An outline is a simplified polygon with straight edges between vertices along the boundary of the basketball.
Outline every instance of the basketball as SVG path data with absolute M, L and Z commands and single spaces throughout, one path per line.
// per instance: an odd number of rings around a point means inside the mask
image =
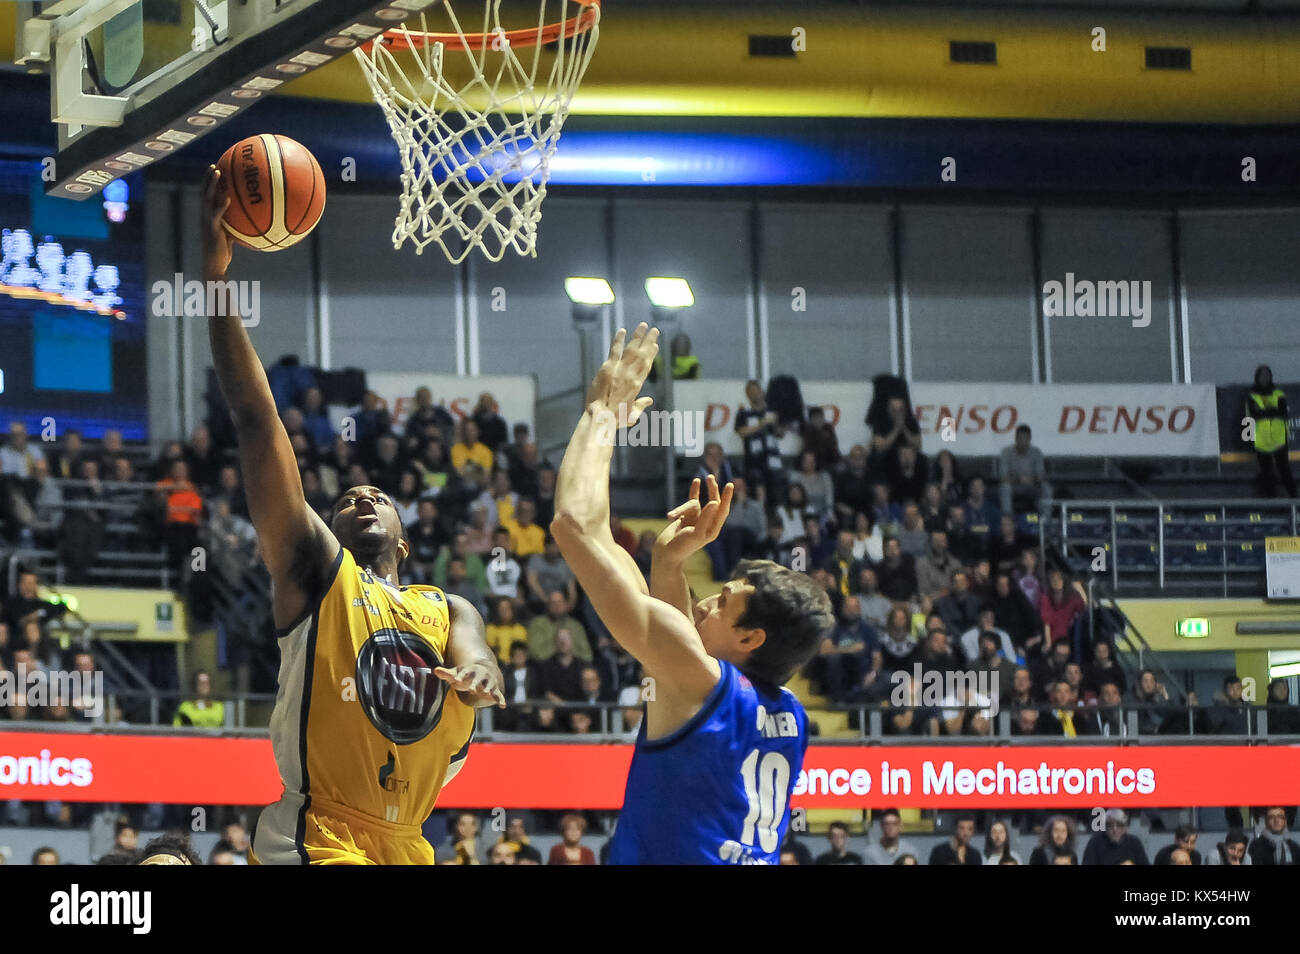
M 223 220 L 226 230 L 243 246 L 262 251 L 277 251 L 295 245 L 315 228 L 322 215 L 326 194 L 323 173 L 316 159 L 307 148 L 289 137 L 273 134 L 261 134 L 241 140 L 223 154 L 216 166 L 232 198 Z

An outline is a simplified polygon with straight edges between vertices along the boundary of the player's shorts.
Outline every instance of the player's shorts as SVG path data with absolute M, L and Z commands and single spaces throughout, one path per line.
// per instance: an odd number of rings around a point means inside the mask
M 256 826 L 249 856 L 249 864 L 433 865 L 435 860 L 433 849 L 418 826 L 391 823 L 315 797 L 306 811 L 302 810 L 304 799 L 300 794 L 285 793 L 279 801 L 263 810 Z

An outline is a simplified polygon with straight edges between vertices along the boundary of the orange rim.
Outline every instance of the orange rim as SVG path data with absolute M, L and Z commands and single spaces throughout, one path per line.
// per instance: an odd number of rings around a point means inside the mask
M 430 43 L 442 43 L 445 47 L 481 51 L 503 38 L 512 48 L 525 48 L 552 43 L 562 38 L 567 39 L 588 31 L 594 24 L 599 14 L 600 0 L 572 0 L 584 8 L 578 14 L 566 20 L 547 25 L 539 29 L 529 28 L 499 33 L 434 33 L 415 31 L 387 30 L 381 40 L 390 49 L 407 49 L 426 46 Z M 375 40 L 361 46 L 368 53 Z

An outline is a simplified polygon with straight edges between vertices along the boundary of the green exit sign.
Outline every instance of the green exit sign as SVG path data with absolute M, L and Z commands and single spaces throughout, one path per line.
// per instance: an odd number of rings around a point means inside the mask
M 1201 638 L 1208 637 L 1210 630 L 1208 618 L 1190 618 L 1181 620 L 1176 623 L 1176 632 L 1179 637 L 1190 638 Z

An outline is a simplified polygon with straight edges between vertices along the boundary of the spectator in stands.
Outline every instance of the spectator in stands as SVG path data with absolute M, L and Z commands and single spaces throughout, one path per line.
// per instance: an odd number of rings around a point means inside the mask
M 549 462 L 541 459 L 538 446 L 534 443 L 525 441 L 516 456 L 508 457 L 502 452 L 497 453 L 498 460 L 505 456 L 507 465 L 504 470 L 508 475 L 510 484 L 519 495 L 536 496 L 540 488 L 540 471 L 545 467 L 553 470 Z
M 310 507 L 317 513 L 324 511 L 328 512 L 332 509 L 333 497 L 325 491 L 321 481 L 318 469 L 314 467 L 304 467 L 300 473 L 304 497 Z M 410 516 L 402 516 L 403 526 L 416 520 L 417 513 L 412 500 Z M 396 498 L 393 505 L 397 506 Z
M 916 598 L 918 591 L 918 585 L 914 558 L 909 554 L 903 552 L 900 540 L 896 537 L 889 537 L 885 539 L 884 552 L 884 559 L 876 569 L 880 592 L 886 597 L 895 601 L 908 602 Z
M 815 865 L 862 865 L 863 861 L 860 855 L 848 850 L 849 828 L 843 821 L 833 821 L 829 827 L 828 834 L 829 850 L 818 856 L 815 861 Z
M 914 502 L 909 502 L 904 505 L 904 515 L 902 525 L 898 536 L 903 551 L 918 560 L 924 556 L 930 543 L 930 538 L 921 515 L 919 506 Z
M 510 661 L 512 649 L 515 643 L 526 640 L 527 634 L 525 627 L 516 620 L 514 609 L 514 601 L 506 596 L 497 596 L 491 600 L 491 611 L 490 620 L 485 627 L 485 638 L 488 645 L 496 654 L 503 665 Z
M 997 651 L 1002 653 L 1007 660 L 1017 659 L 1017 653 L 1012 639 L 1005 629 L 999 627 L 996 612 L 991 604 L 986 603 L 979 606 L 975 626 L 969 628 L 961 633 L 959 647 L 965 659 L 973 661 L 979 654 L 979 641 L 986 632 L 992 634 L 997 642 Z
M 709 442 L 705 446 L 701 461 L 693 476 L 701 482 L 697 494 L 702 504 L 707 503 L 707 478 L 713 475 L 720 490 L 729 482 L 733 482 L 734 476 L 732 468 L 724 453 L 722 445 L 715 442 Z
M 373 457 L 367 465 L 373 484 L 392 496 L 398 489 L 406 466 L 402 457 L 400 441 L 395 435 L 389 433 L 378 436 L 374 443 Z
M 927 458 L 911 445 L 899 447 L 892 466 L 886 472 L 889 476 L 892 499 L 905 503 L 918 501 L 922 498 L 928 479 L 929 468 Z
M 782 543 L 785 527 L 779 517 L 774 515 L 768 519 L 768 530 L 767 535 L 754 549 L 754 558 L 775 562 L 787 567 L 791 565 L 792 544 Z
M 563 594 L 569 611 L 573 611 L 577 606 L 577 587 L 576 578 L 565 562 L 553 537 L 547 532 L 543 551 L 528 558 L 525 569 L 525 579 L 527 586 L 527 604 L 536 612 L 544 611 L 552 593 L 559 592 Z
M 1012 676 L 1010 695 L 1006 701 L 1006 707 L 1018 709 L 1035 705 L 1039 701 L 1035 692 L 1031 671 L 1023 666 L 1017 666 Z
M 480 440 L 495 454 L 505 445 L 508 439 L 508 430 L 506 420 L 501 416 L 499 404 L 490 392 L 481 392 L 471 415 L 480 436 Z
M 1131 691 L 1130 702 L 1138 708 L 1138 718 L 1139 732 L 1143 734 L 1153 734 L 1158 732 L 1165 714 L 1158 704 L 1169 702 L 1169 695 L 1163 684 L 1158 682 L 1153 671 L 1145 668 L 1140 675 L 1138 683 Z
M 1261 365 L 1256 369 L 1253 386 L 1246 394 L 1243 414 L 1254 423 L 1254 449 L 1258 468 L 1257 483 L 1259 496 L 1268 498 L 1276 495 L 1279 479 L 1289 498 L 1297 497 L 1296 483 L 1290 469 L 1288 442 L 1289 409 L 1284 391 L 1274 385 L 1272 372 L 1268 365 Z
M 953 834 L 949 841 L 937 844 L 932 850 L 928 861 L 928 865 L 980 865 L 984 863 L 980 855 L 970 844 L 975 832 L 975 819 L 972 815 L 962 814 L 955 819 Z
M 1041 643 L 1040 622 L 1036 609 L 1016 584 L 1009 573 L 999 572 L 995 580 L 994 589 L 987 602 L 992 611 L 999 627 L 1007 633 L 1018 655 L 1024 653 L 1030 648 L 1036 648 Z M 1008 658 L 1016 658 L 1014 653 Z
M 392 504 L 403 528 L 419 520 L 419 479 L 415 471 L 405 467 L 401 472 L 395 489 L 391 495 Z M 308 491 L 304 483 L 304 494 Z M 307 502 L 311 503 L 310 495 Z M 315 484 L 319 486 L 318 479 Z
M 514 604 L 517 612 L 522 611 L 525 606 L 520 584 L 523 579 L 523 568 L 510 549 L 510 532 L 503 527 L 498 527 L 493 531 L 492 544 L 485 566 L 486 577 L 488 582 L 488 592 L 494 596 L 509 598 Z
M 1264 816 L 1264 828 L 1249 846 L 1248 853 L 1253 865 L 1300 865 L 1300 842 L 1289 836 L 1286 809 L 1279 807 L 1268 807 Z
M 480 830 L 479 820 L 474 813 L 467 811 L 460 811 L 453 816 L 451 829 L 446 843 L 436 853 L 441 863 L 464 865 L 477 865 L 482 863 L 478 837 Z
M 877 573 L 868 565 L 862 564 L 857 567 L 856 585 L 850 588 L 852 593 L 858 597 L 861 607 L 862 618 L 875 627 L 881 629 L 885 627 L 893 602 L 879 591 L 877 584 Z
M 1241 829 L 1235 828 L 1228 832 L 1223 842 L 1216 844 L 1216 850 L 1208 855 L 1206 865 L 1253 865 L 1253 860 L 1247 851 L 1248 837 Z
M 1277 678 L 1270 681 L 1268 690 L 1267 705 L 1268 732 L 1272 735 L 1285 735 L 1300 734 L 1300 708 L 1289 705 L 1289 689 L 1287 681 L 1281 678 Z
M 580 843 L 587 826 L 586 819 L 579 813 L 570 813 L 563 817 L 560 824 L 562 841 L 552 847 L 547 861 L 548 865 L 596 865 L 596 859 L 592 849 Z
M 602 718 L 600 703 L 614 702 L 617 698 L 602 678 L 600 671 L 595 665 L 582 666 L 580 671 L 579 694 L 575 701 L 588 703 L 593 708 L 571 712 L 571 716 L 581 714 L 586 716 L 591 727 L 590 731 L 601 731 L 606 724 Z
M 1076 832 L 1074 824 L 1067 816 L 1055 815 L 1046 820 L 1040 836 L 1040 843 L 1031 853 L 1029 865 L 1049 865 L 1055 863 L 1055 857 L 1069 855 L 1071 865 L 1076 861 Z
M 807 568 L 823 568 L 832 555 L 835 544 L 823 534 L 821 521 L 814 515 L 806 513 L 803 524 L 803 533 L 792 542 L 796 548 L 802 547 L 804 564 L 803 569 L 811 573 L 815 571 Z M 829 589 L 836 590 L 833 584 Z
M 837 702 L 849 701 L 856 695 L 874 695 L 876 690 L 885 688 L 879 677 L 884 663 L 876 630 L 861 618 L 860 604 L 856 596 L 844 598 L 835 628 L 823 641 L 818 654 L 810 663 L 810 673 L 824 694 Z
M 81 432 L 75 429 L 68 429 L 64 433 L 61 447 L 52 451 L 52 458 L 49 463 L 49 471 L 56 479 L 73 479 L 79 472 L 80 461 L 83 456 L 87 456 Z
M 966 639 L 971 629 L 979 625 L 980 602 L 971 592 L 970 575 L 961 567 L 957 567 L 953 572 L 948 588 L 948 592 L 935 601 L 935 610 L 940 616 L 949 633 L 961 633 L 961 650 L 966 651 Z
M 300 402 L 303 430 L 310 438 L 315 448 L 324 449 L 332 446 L 335 435 L 324 402 L 323 394 L 319 387 L 312 386 L 305 389 L 300 396 Z
M 850 450 L 845 461 L 845 468 L 835 476 L 834 495 L 836 506 L 836 520 L 842 526 L 853 526 L 853 514 L 861 512 L 871 512 L 875 501 L 874 483 L 867 467 L 867 451 L 862 445 L 854 445 Z
M 970 668 L 977 671 L 988 671 L 997 680 L 993 683 L 999 703 L 1005 703 L 1009 700 L 1015 680 L 1016 665 L 1002 653 L 1000 639 L 995 632 L 985 631 L 980 633 L 977 642 L 977 654 L 968 661 Z
M 873 504 L 871 512 L 872 518 L 881 529 L 884 536 L 897 535 L 901 529 L 903 518 L 903 507 L 892 499 L 890 486 L 885 483 L 875 483 L 873 487 Z
M 234 866 L 236 863 L 232 845 L 227 841 L 220 839 L 214 845 L 209 855 L 208 866 Z
M 433 567 L 444 547 L 449 543 L 451 538 L 438 517 L 438 507 L 434 500 L 426 497 L 421 499 L 417 507 L 418 521 L 405 529 L 410 550 L 406 569 L 417 583 L 427 584 L 432 581 Z
M 886 711 L 883 727 L 885 735 L 924 735 L 934 737 L 940 736 L 940 710 L 924 703 L 922 681 L 914 679 L 911 672 L 900 670 L 891 674 L 889 696 L 890 708 Z M 897 704 L 900 699 L 905 701 L 902 707 Z
M 489 490 L 479 496 L 476 502 L 487 509 L 487 514 L 492 526 L 503 525 L 514 519 L 519 496 L 512 488 L 512 482 L 508 473 L 502 469 L 498 469 L 491 474 Z
M 1070 684 L 1065 678 L 1057 681 L 1051 690 L 1053 708 L 1051 714 L 1061 726 L 1064 736 L 1068 738 L 1074 738 L 1080 735 L 1080 725 L 1076 725 L 1076 718 L 1082 721 L 1080 712 L 1077 707 L 1077 700 Z
M 1222 698 L 1216 698 L 1215 728 L 1220 734 L 1245 735 L 1251 731 L 1250 705 L 1243 700 L 1243 687 L 1241 678 L 1234 673 L 1224 678 Z
M 193 482 L 204 492 L 210 492 L 218 483 L 222 459 L 221 450 L 214 445 L 210 430 L 206 424 L 200 424 L 194 430 L 189 441 L 183 448 L 183 458 L 186 462 Z
M 244 490 L 238 468 L 233 464 L 222 465 L 219 477 L 218 495 L 226 498 L 229 502 L 232 513 L 244 518 L 248 518 L 249 514 Z
M 947 505 L 942 496 L 942 491 L 937 483 L 929 482 L 925 487 L 919 506 L 923 523 L 928 531 L 946 530 L 948 515 Z
M 811 510 L 822 520 L 830 519 L 834 514 L 834 486 L 830 472 L 818 468 L 817 457 L 811 452 L 805 452 L 800 457 L 798 470 L 789 475 L 790 486 L 798 485 L 804 489 L 806 501 L 806 510 Z
M 173 719 L 173 726 L 188 726 L 208 728 L 218 728 L 225 724 L 225 704 L 212 698 L 211 675 L 205 670 L 199 670 L 194 675 L 193 682 L 195 699 L 182 701 L 178 707 Z
M 33 462 L 40 453 L 29 445 L 29 439 L 26 427 L 23 422 L 15 420 L 10 422 L 8 441 L 0 450 L 0 476 L 10 476 L 23 479 L 31 475 Z
M 946 532 L 941 529 L 930 533 L 928 549 L 916 562 L 916 573 L 919 594 L 923 597 L 937 599 L 947 594 L 954 573 L 961 569 L 961 563 L 948 551 L 948 541 Z
M 897 671 L 909 671 L 918 656 L 918 640 L 913 634 L 909 609 L 902 603 L 896 603 L 888 614 L 886 628 L 880 635 L 880 649 L 882 654 L 883 674 L 890 675 Z
M 461 597 L 471 604 L 482 617 L 488 617 L 487 603 L 483 590 L 470 579 L 467 569 L 466 556 L 453 556 L 448 560 L 446 581 L 441 587 L 447 594 Z
M 419 457 L 411 462 L 411 466 L 419 473 L 422 487 L 422 496 L 439 497 L 454 484 L 452 467 L 445 454 L 445 446 L 441 441 L 431 440 L 424 445 Z
M 980 477 L 974 477 L 970 480 L 968 495 L 965 501 L 965 507 L 972 533 L 986 542 L 993 536 L 1000 524 L 1001 513 L 993 502 L 987 499 L 985 481 Z
M 880 562 L 883 558 L 884 535 L 879 525 L 875 523 L 870 513 L 865 511 L 853 513 L 852 530 L 853 541 L 852 554 L 855 561 L 868 561 L 872 564 Z
M 986 837 L 982 855 L 986 865 L 998 865 L 1009 859 L 1018 864 L 1022 863 L 1019 855 L 1011 849 L 1011 844 L 1007 823 L 999 819 L 991 822 Z
M 1061 570 L 1053 569 L 1047 574 L 1048 588 L 1040 597 L 1038 606 L 1039 614 L 1043 622 L 1045 640 L 1049 645 L 1071 638 L 1073 625 L 1087 611 L 1086 594 L 1081 583 L 1069 580 Z
M 546 663 L 558 650 L 558 632 L 563 629 L 569 631 L 573 653 L 584 663 L 590 663 L 593 658 L 592 648 L 588 640 L 586 630 L 578 620 L 571 616 L 567 597 L 562 591 L 552 591 L 547 596 L 546 611 L 530 620 L 527 626 L 530 657 L 540 663 Z
M 884 422 L 879 426 L 874 426 L 870 446 L 869 468 L 877 472 L 892 472 L 899 461 L 900 451 L 905 447 L 919 454 L 921 447 L 920 425 L 902 397 L 892 397 L 887 402 Z M 895 499 L 907 499 L 897 495 Z
M 742 477 L 734 477 L 732 481 L 734 486 L 731 508 L 719 537 L 705 548 L 711 560 L 715 580 L 728 580 L 733 569 L 741 559 L 751 554 L 764 538 L 767 522 L 766 515 L 761 504 L 748 495 L 748 482 Z
M 1128 832 L 1128 816 L 1122 809 L 1112 809 L 1106 812 L 1106 825 L 1105 832 L 1095 834 L 1090 840 L 1084 851 L 1082 865 L 1114 865 L 1128 863 L 1144 866 L 1150 864 L 1141 840 Z
M 490 473 L 494 464 L 494 455 L 488 446 L 481 442 L 478 426 L 473 419 L 466 419 L 460 423 L 461 440 L 451 448 L 451 462 L 454 469 L 462 474 L 466 463 L 471 462 L 477 463 L 485 473 Z
M 1012 735 L 1021 736 L 1063 736 L 1064 732 L 1060 722 L 1050 713 L 1034 707 L 1028 707 L 1015 710 L 1011 730 Z
M 1102 685 L 1107 682 L 1115 684 L 1122 695 L 1127 689 L 1127 680 L 1122 669 L 1117 663 L 1113 644 L 1104 639 L 1097 639 L 1092 648 L 1093 656 L 1091 662 L 1085 667 L 1083 680 L 1085 688 L 1100 696 Z
M 850 594 L 857 569 L 862 565 L 853 552 L 855 539 L 849 530 L 842 530 L 836 535 L 834 549 L 821 565 L 833 576 L 835 587 L 842 596 Z
M 1202 865 L 1202 857 L 1195 847 L 1198 835 L 1197 830 L 1189 824 L 1179 824 L 1175 830 L 1174 842 L 1159 850 L 1153 858 L 1152 864 L 1157 866 L 1170 865 L 1176 863 L 1171 859 L 1175 851 L 1183 851 L 1187 857 L 1186 864 L 1197 865 Z
M 535 508 L 535 520 L 544 527 L 549 527 L 554 517 L 554 498 L 557 473 L 555 467 L 543 463 L 537 470 L 537 481 L 538 491 L 534 502 Z
M 780 543 L 790 545 L 804 533 L 804 519 L 808 509 L 806 494 L 802 484 L 792 483 L 786 487 L 784 503 L 775 508 L 774 515 L 781 522 L 782 528 Z
M 60 864 L 60 857 L 57 851 L 51 847 L 45 846 L 37 849 L 33 852 L 31 864 L 34 866 L 56 866 Z
M 998 532 L 988 543 L 988 554 L 995 572 L 1010 572 L 1015 569 L 1029 541 L 1018 531 L 1014 516 L 1009 513 L 1003 513 L 997 525 Z
M 547 531 L 535 522 L 536 504 L 531 498 L 520 498 L 517 508 L 515 518 L 505 525 L 510 534 L 512 552 L 521 559 L 544 552 Z
M 936 454 L 934 470 L 930 479 L 938 485 L 944 505 L 960 504 L 965 498 L 966 487 L 955 456 L 949 451 L 945 449 Z
M 833 425 L 826 421 L 824 407 L 813 405 L 807 409 L 808 418 L 801 428 L 802 443 L 800 453 L 813 453 L 817 469 L 828 472 L 832 471 L 839 465 L 841 457 L 836 433 Z
M 903 855 L 919 855 L 918 848 L 901 837 L 902 827 L 901 816 L 898 810 L 890 808 L 882 811 L 878 816 L 880 833 L 878 838 L 870 842 L 864 857 L 864 864 L 869 865 L 892 865 Z
M 966 514 L 965 507 L 959 503 L 952 503 L 947 506 L 945 519 L 942 525 L 947 531 L 950 550 L 962 563 L 969 564 L 985 557 L 983 540 L 971 532 Z
M 1045 509 L 1051 504 L 1051 488 L 1046 479 L 1045 461 L 1042 452 L 1031 444 L 1032 432 L 1028 425 L 1017 426 L 1013 445 L 1003 449 L 999 459 L 999 469 L 1001 508 L 1003 515 L 1027 509 Z
M 485 567 L 482 559 L 469 551 L 469 537 L 463 530 L 453 536 L 450 545 L 442 549 L 434 563 L 432 574 L 433 584 L 444 588 L 448 581 L 448 575 L 451 561 L 456 558 L 463 559 L 467 578 L 482 593 L 488 592 L 488 586 Z
M 779 446 L 785 430 L 780 426 L 776 411 L 767 407 L 765 393 L 757 380 L 749 380 L 745 389 L 748 406 L 738 407 L 736 414 L 735 430 L 742 441 L 744 475 L 760 502 L 769 504 L 777 500 L 784 467 Z
M 422 385 L 414 394 L 415 407 L 407 419 L 406 428 L 408 433 L 413 430 L 421 434 L 425 434 L 427 425 L 435 425 L 438 429 L 441 443 L 448 447 L 453 440 L 455 420 L 445 407 L 434 402 L 431 390 Z
M 14 506 L 15 517 L 20 526 L 20 540 L 27 545 L 48 545 L 56 534 L 63 520 L 64 493 L 59 481 L 51 476 L 49 465 L 44 456 L 38 455 L 33 459 L 30 477 L 18 481 L 18 488 L 27 506 Z M 10 504 L 20 503 L 15 498 Z
M 1121 709 L 1122 693 L 1118 685 L 1110 681 L 1101 683 L 1098 695 L 1097 705 L 1082 708 L 1075 715 L 1074 722 L 1079 735 L 1107 737 L 1122 737 L 1128 734 Z
M 1055 684 L 1065 678 L 1065 672 L 1071 658 L 1070 646 L 1065 641 L 1053 645 L 1047 653 L 1037 658 L 1033 663 L 1034 682 L 1045 694 L 1044 698 L 1049 698 Z
M 504 694 L 510 704 L 508 708 L 494 712 L 494 719 L 503 731 L 526 731 L 532 727 L 535 716 L 534 708 L 525 702 L 544 698 L 543 678 L 538 666 L 529 658 L 527 643 L 517 638 L 509 647 L 509 659 L 502 667 L 504 682 Z

